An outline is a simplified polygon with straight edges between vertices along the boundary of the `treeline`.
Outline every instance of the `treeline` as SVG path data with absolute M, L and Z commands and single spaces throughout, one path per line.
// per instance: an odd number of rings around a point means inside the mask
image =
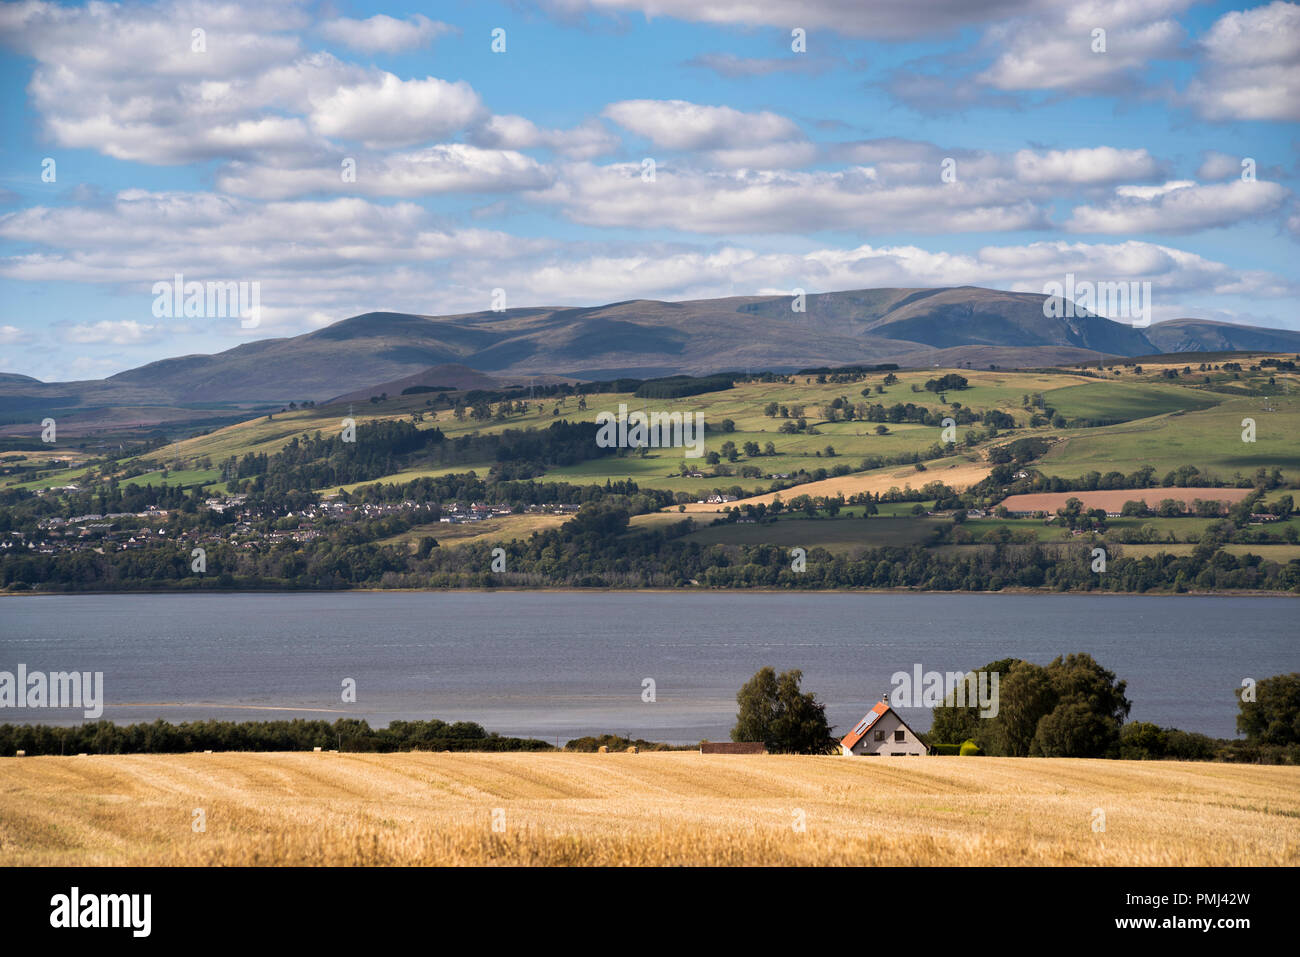
M 946 553 L 918 546 L 866 548 L 849 557 L 810 547 L 804 572 L 793 572 L 788 548 L 768 545 L 708 545 L 682 539 L 696 527 L 690 519 L 646 530 L 629 530 L 629 508 L 603 503 L 587 506 L 562 526 L 499 545 L 506 553 L 506 572 L 492 573 L 492 544 L 469 544 L 412 554 L 405 545 L 380 546 L 355 526 L 346 526 L 323 542 L 281 544 L 260 552 L 215 543 L 208 551 L 206 576 L 188 572 L 188 554 L 173 546 L 104 553 L 82 551 L 67 555 L 11 554 L 0 557 L 0 582 L 9 587 L 40 587 L 63 591 L 111 589 L 308 588 L 619 587 L 681 587 L 695 583 L 714 588 L 864 589 L 1105 591 L 1139 593 L 1150 591 L 1233 590 L 1300 591 L 1300 559 L 1284 564 L 1255 555 L 1232 555 L 1215 542 L 1200 544 L 1189 555 L 1110 556 L 1104 575 L 1092 571 L 1092 543 L 1002 544 L 970 552 Z
M 481 478 L 476 472 L 458 473 L 435 477 L 423 477 L 402 483 L 379 483 L 359 486 L 350 493 L 345 493 L 344 500 L 353 504 L 375 504 L 408 501 L 445 503 L 472 502 L 519 507 L 543 504 L 582 505 L 610 500 L 627 506 L 634 515 L 671 506 L 676 501 L 675 492 L 657 489 L 642 489 L 632 480 L 607 480 L 605 484 L 578 485 L 560 481 L 512 480 L 499 478 L 499 472 L 494 471 Z
M 1104 474 L 1094 470 L 1075 478 L 1069 478 L 1037 474 L 1013 491 L 1026 493 L 1142 489 L 1163 487 L 1256 488 L 1270 490 L 1286 486 L 1286 479 L 1280 468 L 1259 467 L 1249 476 L 1236 474 L 1230 482 L 1191 465 L 1182 465 L 1157 478 L 1156 469 L 1148 465 L 1128 474 L 1113 470 Z
M 1015 658 L 996 660 L 971 673 L 932 710 L 932 728 L 924 737 L 934 752 L 951 754 L 959 743 L 973 744 L 983 755 L 1011 757 L 1071 757 L 1140 760 L 1214 760 L 1231 762 L 1300 764 L 1300 673 L 1283 674 L 1260 680 L 1249 697 L 1238 693 L 1237 730 L 1247 736 L 1245 740 L 1214 739 L 1206 735 L 1142 722 L 1125 722 L 1131 709 L 1124 682 L 1085 653 L 1059 656 L 1046 666 Z M 996 713 L 982 714 L 997 674 Z
M 340 749 L 351 752 L 440 751 L 542 751 L 555 749 L 543 740 L 500 736 L 473 722 L 393 721 L 387 728 L 372 729 L 365 720 L 341 719 L 332 722 L 296 719 L 260 722 L 232 722 L 208 721 L 173 724 L 163 721 L 122 725 L 101 721 L 69 727 L 0 724 L 0 756 L 12 757 L 21 749 L 29 756 L 64 754 L 150 754 L 207 751 L 303 751 Z
M 731 389 L 734 385 L 733 377 L 726 375 L 714 375 L 704 377 L 676 376 L 647 380 L 637 387 L 634 397 L 658 399 L 682 397 Z
M 239 464 L 240 475 L 245 474 L 245 460 L 252 459 L 253 482 L 237 487 L 256 493 L 326 488 L 366 481 L 417 466 L 437 468 L 490 459 L 511 478 L 528 478 L 547 467 L 566 466 L 614 452 L 595 443 L 597 427 L 594 423 L 559 421 L 544 429 L 509 429 L 496 433 L 476 433 L 448 440 L 438 428 L 422 430 L 405 421 L 383 421 L 356 428 L 356 442 L 344 442 L 342 435 L 323 437 L 319 432 L 307 439 L 293 438 L 280 453 L 270 456 L 247 456 Z

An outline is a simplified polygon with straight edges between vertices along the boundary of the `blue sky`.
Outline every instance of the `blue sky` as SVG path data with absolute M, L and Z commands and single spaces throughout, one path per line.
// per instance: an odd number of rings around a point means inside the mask
M 836 0 L 790 3 L 699 4 L 698 0 L 568 0 L 527 4 L 182 3 L 0 3 L 0 370 L 51 380 L 96 378 L 166 356 L 218 351 L 258 338 L 299 334 L 370 309 L 442 314 L 487 309 L 497 288 L 511 307 L 877 287 L 970 284 L 1037 292 L 1064 279 L 1152 282 L 1155 320 L 1190 316 L 1299 329 L 1300 5 L 1141 0 L 923 0 L 886 6 Z M 157 317 L 153 287 L 180 272 L 187 281 L 259 283 L 261 311 L 255 327 L 225 318 Z M 505 52 L 493 52 L 493 30 L 505 30 Z

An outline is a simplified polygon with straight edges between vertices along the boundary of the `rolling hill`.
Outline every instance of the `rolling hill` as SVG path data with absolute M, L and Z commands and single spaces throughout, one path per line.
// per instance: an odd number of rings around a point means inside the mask
M 1044 316 L 1044 295 L 965 287 L 929 289 L 872 289 L 809 295 L 804 312 L 794 312 L 789 296 L 753 296 L 679 302 L 633 300 L 586 308 L 540 307 L 437 316 L 372 311 L 296 337 L 258 340 L 214 355 L 190 355 L 157 361 L 101 380 L 47 384 L 16 374 L 0 375 L 0 419 L 25 424 L 34 410 L 89 424 L 98 408 L 203 409 L 205 417 L 249 407 L 400 390 L 410 384 L 462 385 L 445 379 L 454 365 L 462 379 L 476 370 L 486 378 L 515 380 L 548 375 L 587 379 L 753 369 L 780 371 L 857 362 L 894 362 L 904 366 L 1041 367 L 1111 356 L 1127 357 L 1182 350 L 1300 350 L 1300 333 L 1183 318 L 1142 330 L 1092 314 L 1069 319 Z M 156 421 L 175 421 L 174 411 Z

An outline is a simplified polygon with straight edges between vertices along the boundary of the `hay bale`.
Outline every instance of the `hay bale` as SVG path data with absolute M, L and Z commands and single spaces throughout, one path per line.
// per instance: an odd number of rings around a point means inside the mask
M 626 753 L 634 754 L 639 753 L 637 746 L 631 745 L 626 749 Z
M 17 750 L 15 754 L 16 757 L 26 757 L 26 750 Z
M 322 752 L 322 747 L 318 746 L 313 747 L 313 753 L 318 753 Z
M 608 753 L 608 747 L 604 745 L 598 746 L 598 753 Z

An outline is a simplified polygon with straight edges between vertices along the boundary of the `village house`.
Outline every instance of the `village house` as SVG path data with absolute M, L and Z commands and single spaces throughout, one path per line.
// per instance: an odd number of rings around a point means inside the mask
M 840 742 L 842 754 L 846 756 L 903 756 L 926 755 L 927 749 L 918 736 L 889 705 L 887 701 L 882 699 L 864 717 Z

